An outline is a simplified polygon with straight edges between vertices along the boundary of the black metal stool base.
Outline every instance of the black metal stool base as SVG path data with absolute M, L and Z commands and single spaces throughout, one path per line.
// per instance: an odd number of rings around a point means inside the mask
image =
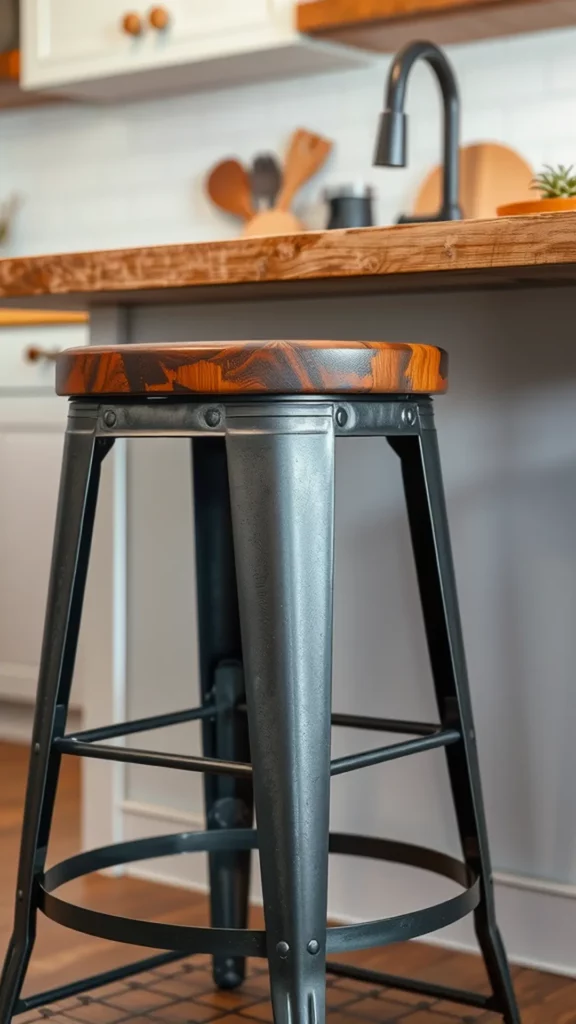
M 147 859 L 191 852 L 250 851 L 258 848 L 258 832 L 252 828 L 176 834 L 133 841 L 101 848 L 72 857 L 51 868 L 39 883 L 38 905 L 45 915 L 63 926 L 108 940 L 190 954 L 199 953 L 244 957 L 267 957 L 266 934 L 264 930 L 181 926 L 128 918 L 103 913 L 74 905 L 52 894 L 60 886 L 92 872 Z M 465 891 L 432 907 L 390 918 L 328 929 L 327 953 L 342 953 L 412 939 L 447 926 L 469 914 L 478 906 L 480 899 L 479 880 L 465 864 L 449 856 L 427 848 L 383 839 L 336 833 L 330 835 L 330 853 L 373 858 L 427 870 L 445 877 L 461 885 Z
M 94 988 L 179 957 L 211 952 L 216 984 L 223 989 L 242 984 L 247 956 L 268 958 L 275 1024 L 325 1024 L 325 971 L 501 1013 L 505 1024 L 521 1024 L 508 964 L 497 924 L 478 758 L 431 400 L 400 395 L 340 398 L 181 398 L 72 402 L 69 416 L 25 810 L 12 936 L 0 983 L 0 1024 L 10 1024 L 13 1014 Z M 201 687 L 201 707 L 66 735 L 66 723 L 101 464 L 117 437 L 187 436 L 193 444 Z M 331 662 L 335 437 L 384 436 L 399 457 L 439 716 L 438 723 L 404 722 L 331 712 Z M 140 840 L 81 854 L 44 870 L 61 759 L 65 754 L 205 773 L 207 831 Z M 329 833 L 329 776 L 444 747 L 465 864 L 426 848 L 372 838 Z M 196 851 L 209 853 L 212 928 L 193 928 L 122 918 L 71 905 L 54 893 L 60 885 L 94 871 L 159 856 Z M 464 891 L 438 905 L 388 919 L 326 930 L 328 850 L 332 853 L 374 858 L 429 870 L 457 882 Z M 487 997 L 326 961 L 327 956 L 414 938 L 447 926 L 471 912 L 493 993 Z M 24 999 L 19 997 L 35 937 L 37 910 L 65 926 L 108 939 L 172 952 Z M 194 719 L 203 723 L 203 757 L 107 745 L 108 740 Z M 330 760 L 330 725 L 407 735 L 410 739 Z M 259 847 L 267 932 L 247 929 L 250 852 Z M 254 801 L 262 832 L 251 830 Z

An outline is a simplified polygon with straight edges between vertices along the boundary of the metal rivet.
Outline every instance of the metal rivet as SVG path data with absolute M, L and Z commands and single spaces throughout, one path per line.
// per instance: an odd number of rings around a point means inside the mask
M 39 754 L 40 750 L 40 745 L 39 743 L 35 743 L 34 748 L 34 752 L 36 755 Z
M 340 427 L 344 427 L 348 420 L 348 415 L 347 411 L 343 407 L 339 407 L 336 411 L 335 417 L 337 425 Z
M 313 939 L 308 943 L 307 950 L 311 955 L 318 955 L 320 948 L 319 942 Z
M 24 894 L 22 890 L 18 890 L 17 896 L 17 900 L 22 901 L 24 897 Z
M 107 427 L 114 427 L 116 424 L 117 418 L 115 413 L 111 410 L 107 410 L 104 414 L 104 422 Z
M 218 426 L 221 420 L 221 413 L 219 409 L 215 408 L 210 408 L 212 409 L 208 409 L 205 415 L 205 420 L 206 424 L 210 427 L 214 427 Z
M 409 426 L 413 426 L 416 421 L 416 413 L 414 407 L 406 406 L 402 411 L 401 418 L 403 423 Z
M 290 950 L 289 943 L 282 941 L 277 944 L 276 951 L 280 957 L 280 958 L 284 959 L 288 957 Z

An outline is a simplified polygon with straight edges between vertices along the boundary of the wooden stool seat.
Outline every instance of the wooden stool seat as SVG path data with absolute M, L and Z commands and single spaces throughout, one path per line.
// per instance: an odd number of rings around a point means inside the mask
M 258 393 L 281 394 L 435 394 L 447 390 L 447 356 L 443 349 L 431 345 L 372 341 L 335 341 L 301 340 L 294 341 L 197 342 L 180 344 L 147 344 L 69 349 L 57 356 L 56 389 L 59 395 L 74 397 L 103 395 L 116 396 L 145 396 L 149 394 L 239 394 Z

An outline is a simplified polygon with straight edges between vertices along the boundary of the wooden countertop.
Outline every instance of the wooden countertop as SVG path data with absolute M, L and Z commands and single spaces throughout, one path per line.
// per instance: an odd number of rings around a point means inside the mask
M 298 295 L 332 295 L 489 287 L 576 283 L 576 212 L 535 216 L 323 232 L 274 237 L 259 237 L 218 242 L 14 258 L 0 260 L 0 306 L 80 309 L 103 304 L 167 303 Z

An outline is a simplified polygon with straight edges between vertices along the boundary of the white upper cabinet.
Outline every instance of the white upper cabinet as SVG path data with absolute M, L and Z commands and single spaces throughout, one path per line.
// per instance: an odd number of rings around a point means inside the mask
M 73 97 L 111 100 L 163 93 L 322 70 L 365 63 L 367 58 L 361 52 L 300 37 L 294 28 L 294 5 L 292 0 L 170 0 L 154 5 L 140 0 L 56 0 L 21 0 L 22 52 L 22 84 L 25 89 L 48 90 Z
M 192 42 L 203 33 L 217 33 L 223 29 L 230 31 L 245 29 L 252 26 L 264 26 L 273 15 L 274 7 L 272 0 L 233 0 L 217 0 L 209 4 L 204 0 L 169 0 L 169 5 L 151 10 L 165 11 L 168 17 L 173 16 L 173 38 Z

